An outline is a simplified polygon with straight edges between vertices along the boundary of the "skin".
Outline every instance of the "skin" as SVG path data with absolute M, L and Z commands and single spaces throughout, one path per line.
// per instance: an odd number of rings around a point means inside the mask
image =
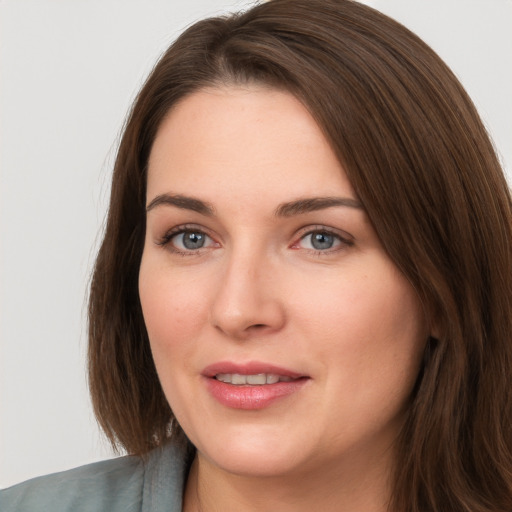
M 147 198 L 147 232 L 139 279 L 140 297 L 156 367 L 167 399 L 183 429 L 198 450 L 187 482 L 184 510 L 292 511 L 311 510 L 366 512 L 385 510 L 389 494 L 389 476 L 393 466 L 393 448 L 419 369 L 428 332 L 420 303 L 413 289 L 389 259 L 328 142 L 305 107 L 289 93 L 255 85 L 204 89 L 189 96 L 176 105 L 160 126 L 149 160 Z M 301 389 L 258 410 L 233 409 L 218 402 L 208 391 L 202 371 L 206 366 L 219 361 L 272 363 L 308 377 Z M 278 206 L 303 198 L 343 197 L 348 204 L 277 215 Z M 175 204 L 155 199 L 164 195 L 192 197 L 210 205 L 214 213 L 198 212 L 195 203 Z M 183 244 L 183 225 L 190 234 L 205 233 L 203 248 L 189 250 Z M 313 245 L 312 231 L 328 242 L 319 249 Z

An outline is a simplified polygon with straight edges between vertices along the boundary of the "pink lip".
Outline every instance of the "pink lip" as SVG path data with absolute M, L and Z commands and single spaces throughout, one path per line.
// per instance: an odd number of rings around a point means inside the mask
M 263 409 L 278 400 L 298 392 L 309 379 L 309 377 L 293 371 L 270 364 L 257 362 L 238 364 L 230 362 L 219 362 L 208 366 L 202 372 L 208 392 L 222 405 L 235 409 L 256 410 Z M 218 381 L 214 375 L 221 374 L 233 374 L 252 375 L 264 373 L 270 373 L 293 378 L 293 381 L 262 385 L 234 385 Z
M 202 375 L 209 377 L 213 377 L 219 373 L 230 374 L 235 373 L 245 375 L 252 375 L 264 373 L 270 373 L 293 378 L 305 377 L 305 375 L 291 370 L 266 363 L 260 362 L 235 363 L 227 361 L 218 362 L 208 366 L 202 371 Z

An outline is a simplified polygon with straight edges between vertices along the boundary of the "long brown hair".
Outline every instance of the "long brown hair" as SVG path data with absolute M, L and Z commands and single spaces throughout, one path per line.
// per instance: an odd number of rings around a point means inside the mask
M 372 9 L 349 0 L 273 0 L 241 14 L 198 22 L 183 33 L 161 58 L 142 89 L 128 118 L 116 161 L 106 230 L 93 275 L 89 311 L 89 343 L 90 387 L 97 418 L 111 441 L 138 455 L 182 435 L 158 382 L 139 302 L 137 283 L 145 230 L 146 167 L 151 147 L 162 119 L 179 100 L 204 86 L 259 82 L 290 91 L 308 108 L 329 140 L 390 257 L 420 295 L 434 330 L 398 443 L 391 510 L 407 512 L 432 511 L 512 511 L 512 220 L 510 195 L 492 145 L 473 104 L 451 71 L 427 45 L 398 23 Z

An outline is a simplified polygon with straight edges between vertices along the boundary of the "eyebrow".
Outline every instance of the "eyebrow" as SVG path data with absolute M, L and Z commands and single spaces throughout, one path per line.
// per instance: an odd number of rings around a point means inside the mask
M 282 217 L 286 217 L 303 214 L 328 208 L 341 206 L 354 208 L 363 210 L 362 204 L 357 200 L 352 198 L 338 197 L 315 197 L 313 198 L 306 198 L 284 203 L 278 206 L 275 212 L 275 216 Z
M 278 217 L 288 217 L 303 214 L 328 208 L 344 206 L 362 210 L 364 206 L 357 200 L 352 198 L 338 197 L 315 197 L 300 199 L 280 204 L 275 210 L 274 215 Z M 215 208 L 210 203 L 194 198 L 179 194 L 175 195 L 169 194 L 162 194 L 155 197 L 146 208 L 147 213 L 160 205 L 167 205 L 194 211 L 206 216 L 213 216 L 215 213 Z
M 146 208 L 146 213 L 157 207 L 163 205 L 168 205 L 178 207 L 176 208 L 191 210 L 207 216 L 213 216 L 215 212 L 214 208 L 211 204 L 201 200 L 181 195 L 162 194 L 155 197 Z

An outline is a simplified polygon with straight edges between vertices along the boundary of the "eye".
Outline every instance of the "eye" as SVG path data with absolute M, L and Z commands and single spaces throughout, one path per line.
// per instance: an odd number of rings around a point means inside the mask
M 170 241 L 175 246 L 180 249 L 187 250 L 196 250 L 204 247 L 211 239 L 206 234 L 199 231 L 185 231 L 175 235 L 171 237 Z
M 196 228 L 177 227 L 164 235 L 162 239 L 157 242 L 157 244 L 163 246 L 176 253 L 181 254 L 193 254 L 202 249 L 219 246 L 208 234 L 201 230 Z
M 292 245 L 292 249 L 305 249 L 310 251 L 314 251 L 318 253 L 335 251 L 344 247 L 353 245 L 352 237 L 349 235 L 344 236 L 324 228 L 320 228 L 312 230 L 311 229 L 301 236 L 299 240 Z
M 324 232 L 314 232 L 308 234 L 301 239 L 303 246 L 307 246 L 305 248 L 317 250 L 326 250 L 331 249 L 336 246 L 340 244 L 339 238 L 334 235 L 330 233 Z

